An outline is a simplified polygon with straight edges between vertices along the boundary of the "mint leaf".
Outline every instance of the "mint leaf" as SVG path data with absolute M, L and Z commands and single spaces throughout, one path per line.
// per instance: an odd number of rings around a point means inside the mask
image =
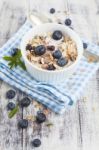
M 14 109 L 9 112 L 8 117 L 11 118 L 19 111 L 19 106 L 17 105 Z
M 23 63 L 20 59 L 20 62 L 18 64 L 23 70 L 27 70 L 26 69 L 24 62 Z
M 12 57 L 8 56 L 4 56 L 3 59 L 7 61 L 12 61 Z

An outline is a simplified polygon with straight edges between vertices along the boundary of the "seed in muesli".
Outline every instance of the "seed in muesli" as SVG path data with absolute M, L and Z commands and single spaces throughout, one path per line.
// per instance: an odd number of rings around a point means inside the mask
M 26 50 L 30 50 L 31 52 L 32 48 L 31 44 L 27 44 L 26 49 Z
M 47 50 L 52 51 L 56 50 L 55 49 L 55 46 L 51 45 L 49 45 L 48 47 L 47 45 Z
M 47 67 L 47 70 L 55 70 L 56 68 L 53 64 L 49 64 Z

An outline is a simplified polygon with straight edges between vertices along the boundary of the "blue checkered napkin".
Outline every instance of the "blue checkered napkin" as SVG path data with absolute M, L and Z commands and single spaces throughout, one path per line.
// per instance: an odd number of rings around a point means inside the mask
M 86 59 L 86 58 L 83 57 L 74 73 L 71 77 L 72 78 L 67 79 L 62 83 L 63 82 L 54 85 L 50 84 L 48 84 L 37 81 L 33 78 L 25 71 L 18 67 L 13 69 L 14 70 L 9 69 L 8 65 L 6 61 L 1 58 L 4 56 L 11 55 L 12 49 L 16 47 L 19 47 L 20 43 L 21 40 L 24 35 L 31 27 L 31 26 L 28 21 L 27 21 L 15 35 L 15 36 L 10 39 L 0 50 L 0 78 L 11 85 L 17 88 L 31 96 L 34 99 L 40 102 L 45 105 L 52 110 L 57 113 L 63 113 L 66 109 L 66 107 L 69 107 L 75 103 L 76 101 L 83 92 L 83 90 L 86 84 L 98 68 L 99 67 L 99 63 L 88 63 Z M 98 55 L 99 55 L 99 47 L 93 44 L 91 44 L 87 42 L 89 46 L 88 49 L 90 50 Z

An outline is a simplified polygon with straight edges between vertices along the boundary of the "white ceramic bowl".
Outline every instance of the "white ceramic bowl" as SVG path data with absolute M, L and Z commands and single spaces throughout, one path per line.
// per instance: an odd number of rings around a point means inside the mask
M 53 83 L 63 81 L 67 78 L 70 77 L 70 76 L 74 71 L 81 58 L 83 54 L 83 48 L 82 43 L 80 38 L 73 30 L 68 27 L 67 26 L 55 23 L 43 23 L 45 24 L 41 24 L 34 27 L 28 32 L 26 34 L 23 38 L 21 42 L 21 48 L 22 56 L 24 60 L 27 70 L 34 78 L 40 81 L 48 82 L 49 83 Z M 61 30 L 64 35 L 69 35 L 75 42 L 77 46 L 78 56 L 75 62 L 70 66 L 60 70 L 52 71 L 45 70 L 41 68 L 39 68 L 35 65 L 34 65 L 30 62 L 29 61 L 26 56 L 26 46 L 29 40 L 31 40 L 35 35 L 39 35 L 46 32 L 50 32 L 50 31 L 52 32 L 56 30 Z

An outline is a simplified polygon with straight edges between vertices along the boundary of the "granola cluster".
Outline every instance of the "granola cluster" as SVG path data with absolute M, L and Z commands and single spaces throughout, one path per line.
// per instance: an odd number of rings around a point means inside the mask
M 63 35 L 61 31 L 57 30 L 52 33 L 45 33 L 42 35 L 36 35 L 33 39 L 29 41 L 26 47 L 26 54 L 29 61 L 33 64 L 34 64 L 43 69 L 50 70 L 59 70 L 65 67 L 67 67 L 74 63 L 77 57 L 77 48 L 75 43 L 69 36 L 65 35 Z

